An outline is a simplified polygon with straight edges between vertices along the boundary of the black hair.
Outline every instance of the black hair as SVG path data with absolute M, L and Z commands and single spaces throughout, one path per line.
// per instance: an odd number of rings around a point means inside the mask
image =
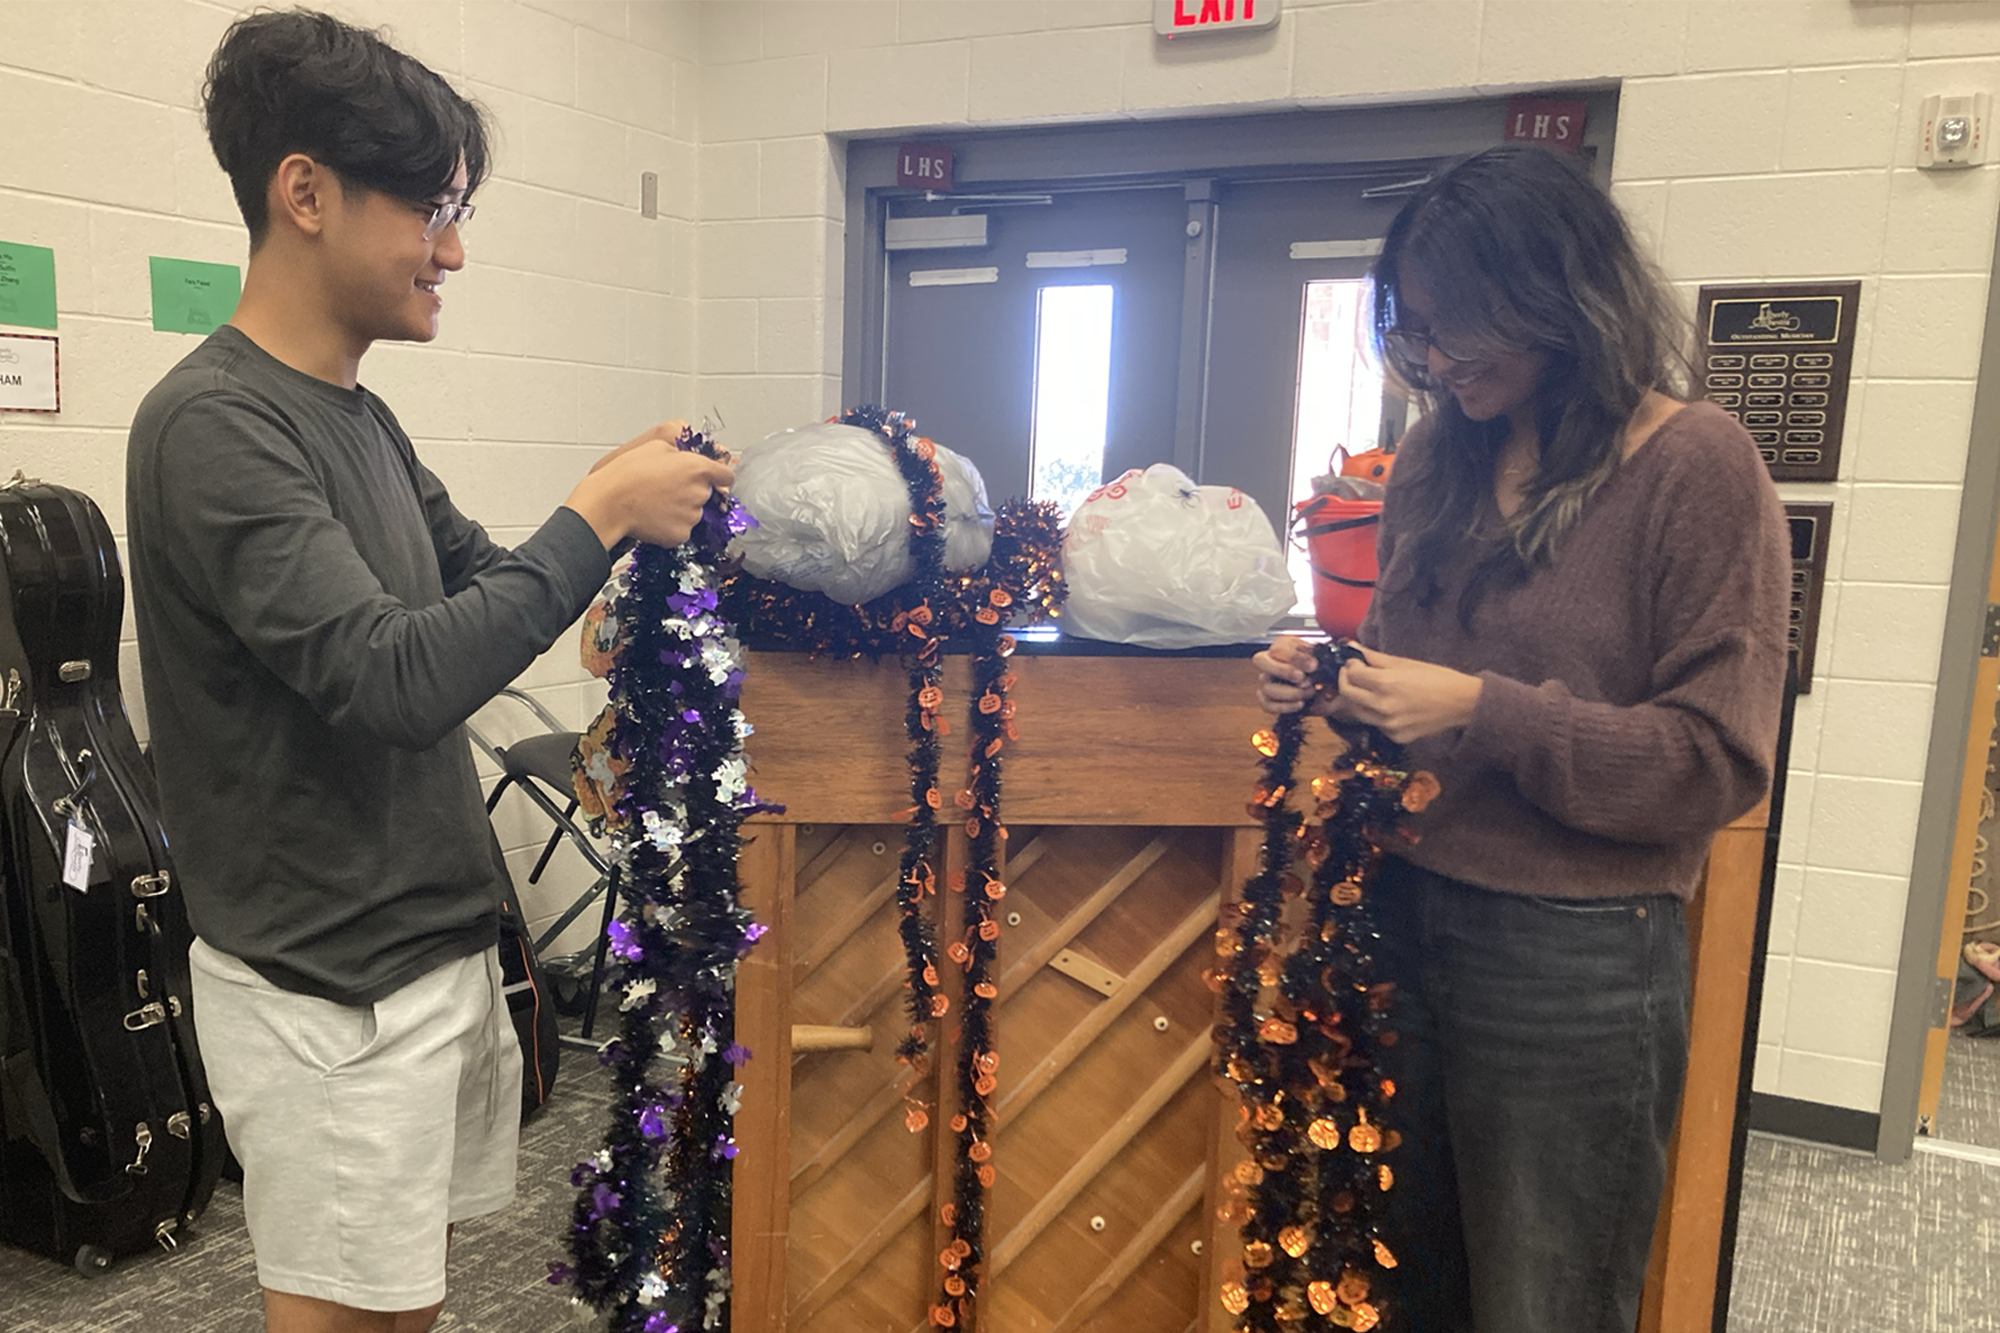
M 1438 570 L 1469 542 L 1478 550 L 1477 562 L 1457 611 L 1466 627 L 1484 591 L 1498 582 L 1517 582 L 1552 552 L 1622 459 L 1623 429 L 1651 390 L 1684 395 L 1687 376 L 1685 320 L 1653 265 L 1640 253 L 1618 208 L 1576 167 L 1543 148 L 1501 147 L 1472 156 L 1437 177 L 1412 197 L 1391 224 L 1373 274 L 1373 329 L 1387 368 L 1424 397 L 1429 444 L 1399 478 L 1411 518 L 1420 605 L 1429 606 L 1440 592 Z M 1509 423 L 1466 418 L 1452 393 L 1431 382 L 1427 363 L 1385 339 L 1398 320 L 1398 289 L 1405 273 L 1420 282 L 1437 305 L 1429 330 L 1461 353 L 1538 350 L 1547 354 L 1535 397 L 1540 458 L 1521 507 L 1497 539 L 1478 530 Z
M 405 200 L 425 201 L 449 189 L 461 157 L 466 165 L 468 198 L 488 169 L 488 135 L 483 112 L 430 69 L 387 43 L 378 33 L 350 26 L 330 16 L 302 9 L 255 12 L 231 24 L 208 65 L 203 91 L 205 126 L 216 157 L 228 177 L 255 247 L 262 242 L 269 223 L 267 191 L 279 163 L 292 153 L 305 153 L 347 182 Z

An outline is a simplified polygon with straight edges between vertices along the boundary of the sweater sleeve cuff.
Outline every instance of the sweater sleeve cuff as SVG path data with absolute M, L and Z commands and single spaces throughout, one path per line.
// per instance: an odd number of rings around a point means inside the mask
M 580 614 L 610 577 L 612 562 L 595 531 L 581 515 L 567 506 L 557 508 L 543 525 L 522 544 L 522 548 L 532 548 L 567 581 L 575 608 L 573 614 Z
M 1479 673 L 1483 687 L 1471 721 L 1461 733 L 1453 757 L 1457 763 L 1511 770 L 1516 758 L 1546 736 L 1557 720 L 1551 715 L 1551 701 L 1544 692 L 1512 678 L 1488 671 Z

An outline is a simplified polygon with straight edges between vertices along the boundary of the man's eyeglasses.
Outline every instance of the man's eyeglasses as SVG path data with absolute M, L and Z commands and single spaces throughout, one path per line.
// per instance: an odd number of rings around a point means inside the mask
M 424 241 L 433 241 L 448 227 L 457 226 L 462 228 L 475 214 L 475 206 L 468 203 L 448 203 L 440 204 L 412 201 L 412 207 L 427 217 L 423 233 Z

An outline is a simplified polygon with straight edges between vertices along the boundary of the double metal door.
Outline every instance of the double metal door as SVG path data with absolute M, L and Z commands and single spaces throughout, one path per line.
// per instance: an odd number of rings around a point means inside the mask
M 1395 164 L 1307 179 L 1168 182 L 1035 193 L 1033 186 L 984 196 L 896 201 L 893 217 L 984 214 L 988 232 L 984 248 L 893 251 L 886 266 L 883 400 L 916 415 L 924 432 L 973 459 L 995 499 L 1030 494 L 1037 482 L 1036 450 L 1075 402 L 1053 395 L 1064 367 L 1045 355 L 1057 337 L 1072 358 L 1102 359 L 1101 394 L 1102 445 L 1099 480 L 1159 461 L 1178 462 L 1199 481 L 1236 486 L 1254 497 L 1277 526 L 1337 445 L 1357 453 L 1395 438 L 1404 414 L 1393 395 L 1383 407 L 1380 373 L 1367 351 L 1365 279 L 1382 234 L 1423 165 Z M 1063 311 L 1079 308 L 1052 288 L 1107 288 L 1111 315 L 1098 343 L 1063 325 Z

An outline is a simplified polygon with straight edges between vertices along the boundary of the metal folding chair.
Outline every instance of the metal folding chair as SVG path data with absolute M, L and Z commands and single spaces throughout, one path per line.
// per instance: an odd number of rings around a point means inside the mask
M 537 884 L 560 842 L 567 839 L 597 872 L 597 878 L 534 943 L 538 956 L 602 894 L 604 903 L 596 940 L 580 1037 L 564 1037 L 565 1043 L 596 1049 L 592 1037 L 607 955 L 607 931 L 617 907 L 619 867 L 603 854 L 574 819 L 578 806 L 572 783 L 571 757 L 581 734 L 565 728 L 547 708 L 525 692 L 510 686 L 495 697 L 510 699 L 529 710 L 547 730 L 505 745 L 495 744 L 468 722 L 467 730 L 474 744 L 500 769 L 502 775 L 485 802 L 490 817 L 509 787 L 517 788 L 549 818 L 554 828 L 527 880 Z

